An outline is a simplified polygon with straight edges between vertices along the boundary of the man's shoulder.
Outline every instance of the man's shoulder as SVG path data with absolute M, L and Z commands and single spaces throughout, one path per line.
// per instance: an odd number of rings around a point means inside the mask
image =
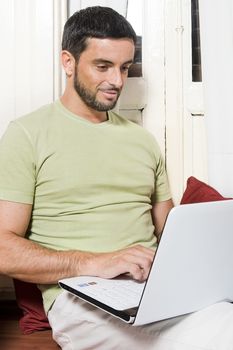
M 126 117 L 121 114 L 119 114 L 113 111 L 111 111 L 111 118 L 114 124 L 119 125 L 125 126 L 126 127 L 135 129 L 139 131 L 144 132 L 145 130 L 141 125 L 133 121 L 132 121 Z
M 14 122 L 27 126 L 34 125 L 34 126 L 39 125 L 42 123 L 48 122 L 49 118 L 54 114 L 55 104 L 56 103 L 52 103 L 43 106 L 29 113 L 19 117 L 14 120 Z
M 148 130 L 141 125 L 137 123 L 134 121 L 132 121 L 122 115 L 120 115 L 112 111 L 111 110 L 112 117 L 114 121 L 114 124 L 119 124 L 129 128 L 136 132 L 137 132 L 141 135 L 144 135 L 145 138 L 149 138 L 147 139 L 154 141 L 152 142 L 156 142 L 154 135 Z

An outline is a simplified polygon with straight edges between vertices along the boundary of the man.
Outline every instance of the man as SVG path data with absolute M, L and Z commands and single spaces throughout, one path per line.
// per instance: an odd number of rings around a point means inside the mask
M 137 328 L 132 327 L 102 312 L 59 289 L 56 282 L 61 278 L 79 275 L 92 275 L 108 278 L 126 274 L 139 281 L 146 280 L 153 259 L 157 236 L 161 231 L 166 217 L 172 205 L 164 164 L 158 147 L 152 136 L 142 128 L 111 112 L 121 92 L 134 56 L 136 37 L 131 25 L 121 16 L 110 8 L 91 7 L 74 14 L 67 22 L 64 29 L 61 58 L 67 79 L 66 89 L 61 99 L 11 123 L 1 142 L 0 149 L 0 233 L 1 237 L 0 256 L 0 272 L 22 280 L 38 283 L 42 292 L 45 306 L 53 331 L 54 338 L 63 349 L 140 349 L 144 346 L 148 349 L 196 349 L 192 342 L 176 338 L 179 334 L 184 335 L 179 329 L 182 322 L 186 325 L 191 321 L 180 319 Z

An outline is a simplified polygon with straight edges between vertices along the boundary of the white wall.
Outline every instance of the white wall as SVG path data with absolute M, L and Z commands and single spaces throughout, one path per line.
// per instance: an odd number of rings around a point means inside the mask
M 232 104 L 233 100 L 233 4 L 232 0 L 200 0 L 200 14 L 201 46 L 203 73 L 204 95 L 208 148 L 208 159 L 209 183 L 220 191 L 224 196 L 233 196 L 233 108 Z
M 1 34 L 1 80 L 3 82 L 0 86 L 1 106 L 1 117 L 0 133 L 2 133 L 10 120 L 16 117 L 29 112 L 44 103 L 52 102 L 53 96 L 53 1 L 43 0 L 1 0 L 0 4 L 1 24 L 0 30 Z
M 1 80 L 0 89 L 0 136 L 2 135 L 10 120 L 14 119 L 35 109 L 42 105 L 52 102 L 59 95 L 62 86 L 60 65 L 58 57 L 58 51 L 60 51 L 60 29 L 65 18 L 66 4 L 66 0 L 0 0 L 0 22 L 1 44 L 0 69 Z M 0 296 L 12 291 L 12 284 L 10 279 L 6 277 L 0 277 Z

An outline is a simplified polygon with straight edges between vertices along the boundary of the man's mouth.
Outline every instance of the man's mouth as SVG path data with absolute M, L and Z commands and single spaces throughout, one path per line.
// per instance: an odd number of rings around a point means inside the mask
M 112 99 L 118 97 L 119 93 L 119 90 L 117 89 L 101 89 L 101 91 L 106 98 L 108 99 Z

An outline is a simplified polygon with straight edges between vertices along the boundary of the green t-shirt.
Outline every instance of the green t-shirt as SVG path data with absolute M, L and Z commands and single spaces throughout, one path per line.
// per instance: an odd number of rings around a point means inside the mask
M 153 203 L 166 200 L 171 198 L 163 160 L 157 144 L 152 135 L 141 127 L 123 118 L 112 112 L 108 112 L 108 121 L 96 124 L 90 122 L 69 112 L 59 101 L 44 107 L 30 114 L 11 122 L 0 143 L 0 199 L 17 202 L 33 204 L 32 218 L 28 235 L 29 239 L 51 249 L 65 250 L 74 249 L 83 251 L 104 252 L 116 250 L 131 245 L 140 243 L 147 247 L 156 247 L 156 240 L 151 215 L 151 207 Z M 58 286 L 41 286 L 46 310 L 47 311 L 60 291 Z

